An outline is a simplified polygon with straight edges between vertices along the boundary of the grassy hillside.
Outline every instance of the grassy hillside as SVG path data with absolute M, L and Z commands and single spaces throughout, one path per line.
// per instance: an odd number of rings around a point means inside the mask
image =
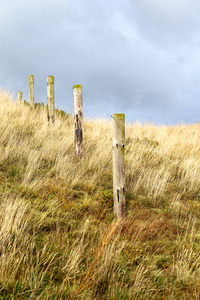
M 84 121 L 84 158 L 76 159 L 74 155 L 74 135 L 73 118 L 57 113 L 55 126 L 48 126 L 45 106 L 32 109 L 27 105 L 22 105 L 12 102 L 9 94 L 1 93 L 0 98 L 0 299 L 133 299 L 200 299 L 200 196 L 199 181 L 190 175 L 187 170 L 200 178 L 199 162 L 200 158 L 199 142 L 200 138 L 200 129 L 197 125 L 163 126 L 158 127 L 150 124 L 143 126 L 138 123 L 127 126 L 126 139 L 126 219 L 120 222 L 113 217 L 112 178 L 112 123 L 105 120 Z M 152 147 L 179 164 L 183 170 L 172 164 L 152 150 Z M 140 138 L 135 137 L 129 130 Z

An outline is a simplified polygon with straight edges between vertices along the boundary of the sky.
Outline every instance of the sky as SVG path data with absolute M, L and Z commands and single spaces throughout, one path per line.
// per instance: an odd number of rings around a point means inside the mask
M 35 81 L 35 101 L 47 103 L 46 80 L 47 75 L 53 75 L 55 80 L 55 106 L 73 114 L 73 85 L 82 84 L 83 92 L 83 110 L 85 118 L 102 117 L 108 116 L 103 111 L 90 103 L 88 99 L 110 114 L 117 113 L 125 113 L 127 122 L 139 121 L 143 123 L 152 122 L 156 124 L 166 124 L 195 123 L 200 121 L 200 0 L 195 0 L 95 0 L 1 0 L 0 17 L 0 86 L 2 90 L 10 91 L 15 99 L 18 92 L 22 90 L 24 99 L 28 100 L 28 75 L 33 74 Z

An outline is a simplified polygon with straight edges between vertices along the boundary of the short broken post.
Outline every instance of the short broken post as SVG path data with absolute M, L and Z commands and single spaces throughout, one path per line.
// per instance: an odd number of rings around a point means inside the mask
M 123 114 L 113 114 L 113 191 L 114 209 L 114 213 L 117 217 L 121 219 L 121 218 L 125 217 L 125 115 Z
M 76 156 L 80 156 L 83 155 L 83 132 L 82 128 L 83 120 L 83 111 L 82 92 L 82 85 L 75 85 L 73 86 L 74 98 L 74 111 L 75 129 L 75 152 Z
M 54 96 L 54 77 L 52 76 L 47 76 L 47 110 L 48 122 L 51 122 L 53 124 L 55 121 L 55 113 Z
M 31 107 L 34 107 L 34 77 L 33 75 L 29 75 L 28 79 L 29 85 L 29 103 Z
M 18 92 L 18 101 L 21 105 L 22 101 L 22 92 Z

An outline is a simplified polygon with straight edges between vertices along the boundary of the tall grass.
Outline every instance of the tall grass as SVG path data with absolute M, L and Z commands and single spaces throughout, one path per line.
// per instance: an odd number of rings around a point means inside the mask
M 199 181 L 190 174 L 200 179 L 199 161 L 200 153 L 199 149 L 200 131 L 198 125 L 158 126 L 151 124 L 143 125 L 139 123 L 127 124 L 126 141 L 126 219 L 121 221 L 116 220 L 113 215 L 112 176 L 112 122 L 100 119 L 84 121 L 84 157 L 77 159 L 74 153 L 74 135 L 73 118 L 57 112 L 55 126 L 48 125 L 46 108 L 41 105 L 32 110 L 28 105 L 14 103 L 9 93 L 1 92 L 0 99 L 0 277 L 0 299 L 186 299 L 200 299 L 200 201 Z M 157 153 L 151 149 L 156 149 L 181 167 L 172 164 Z

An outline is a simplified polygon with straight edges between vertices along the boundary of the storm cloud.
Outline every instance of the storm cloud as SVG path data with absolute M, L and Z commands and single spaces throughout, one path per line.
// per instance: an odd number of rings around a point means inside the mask
M 24 84 L 29 74 L 35 74 L 35 96 L 37 101 L 46 101 L 46 75 L 55 75 L 55 89 L 56 105 L 69 112 L 73 111 L 73 92 L 72 88 L 74 84 L 83 84 L 83 95 L 110 113 L 125 112 L 127 121 L 131 122 L 135 120 L 146 122 L 150 120 L 157 123 L 175 124 L 179 122 L 191 123 L 200 121 L 200 84 L 200 56 L 199 52 L 200 36 L 200 3 L 196 0 L 161 1 L 157 0 L 120 0 L 116 1 L 66 0 L 1 1 L 0 20 L 0 86 L 4 89 L 10 90 L 15 95 Z M 103 115 L 102 111 L 92 106 L 85 99 L 84 106 L 86 114 L 96 116 Z M 24 97 L 28 97 L 27 83 L 23 89 Z

